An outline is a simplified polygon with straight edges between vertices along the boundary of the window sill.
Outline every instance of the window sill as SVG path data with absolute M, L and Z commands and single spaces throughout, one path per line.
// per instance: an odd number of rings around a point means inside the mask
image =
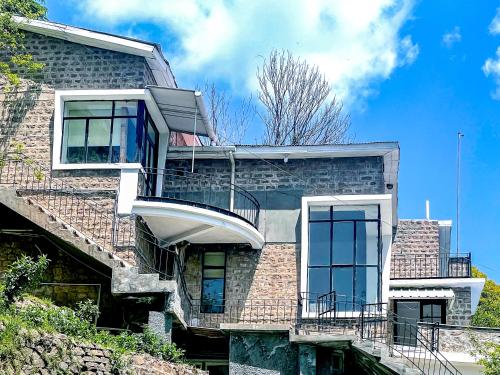
M 110 170 L 137 169 L 139 170 L 143 168 L 140 163 L 80 163 L 78 164 L 54 164 L 52 167 L 53 170 Z

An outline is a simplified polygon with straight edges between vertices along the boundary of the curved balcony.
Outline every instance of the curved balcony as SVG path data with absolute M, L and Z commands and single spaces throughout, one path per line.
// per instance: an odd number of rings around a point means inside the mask
M 254 196 L 247 191 L 229 182 L 229 176 L 218 177 L 172 169 L 145 169 L 139 172 L 137 197 L 133 205 L 133 213 L 141 215 L 156 236 L 172 244 L 186 240 L 193 243 L 249 243 L 254 248 L 261 248 L 264 241 L 263 236 L 257 230 L 259 218 L 260 205 Z

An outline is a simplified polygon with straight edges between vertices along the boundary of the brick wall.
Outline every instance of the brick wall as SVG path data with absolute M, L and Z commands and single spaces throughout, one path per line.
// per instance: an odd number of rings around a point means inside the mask
M 453 305 L 448 309 L 447 314 L 447 318 L 446 323 L 453 325 L 461 325 L 466 326 L 470 324 L 471 316 L 471 290 L 469 286 L 464 288 L 452 288 L 455 295 L 455 299 Z

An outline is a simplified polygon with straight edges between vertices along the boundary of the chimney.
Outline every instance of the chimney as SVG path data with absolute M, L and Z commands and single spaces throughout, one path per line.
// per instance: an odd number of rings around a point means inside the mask
M 430 204 L 429 200 L 426 200 L 426 220 L 430 220 Z

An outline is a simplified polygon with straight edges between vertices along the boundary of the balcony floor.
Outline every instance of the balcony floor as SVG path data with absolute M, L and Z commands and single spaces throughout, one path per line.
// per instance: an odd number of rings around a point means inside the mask
M 264 243 L 264 238 L 260 232 L 245 220 L 237 217 L 208 209 L 180 203 L 134 200 L 132 209 L 132 213 L 142 216 L 155 236 L 171 244 L 187 241 L 197 244 L 229 243 L 240 244 L 249 243 L 253 249 L 261 249 Z

